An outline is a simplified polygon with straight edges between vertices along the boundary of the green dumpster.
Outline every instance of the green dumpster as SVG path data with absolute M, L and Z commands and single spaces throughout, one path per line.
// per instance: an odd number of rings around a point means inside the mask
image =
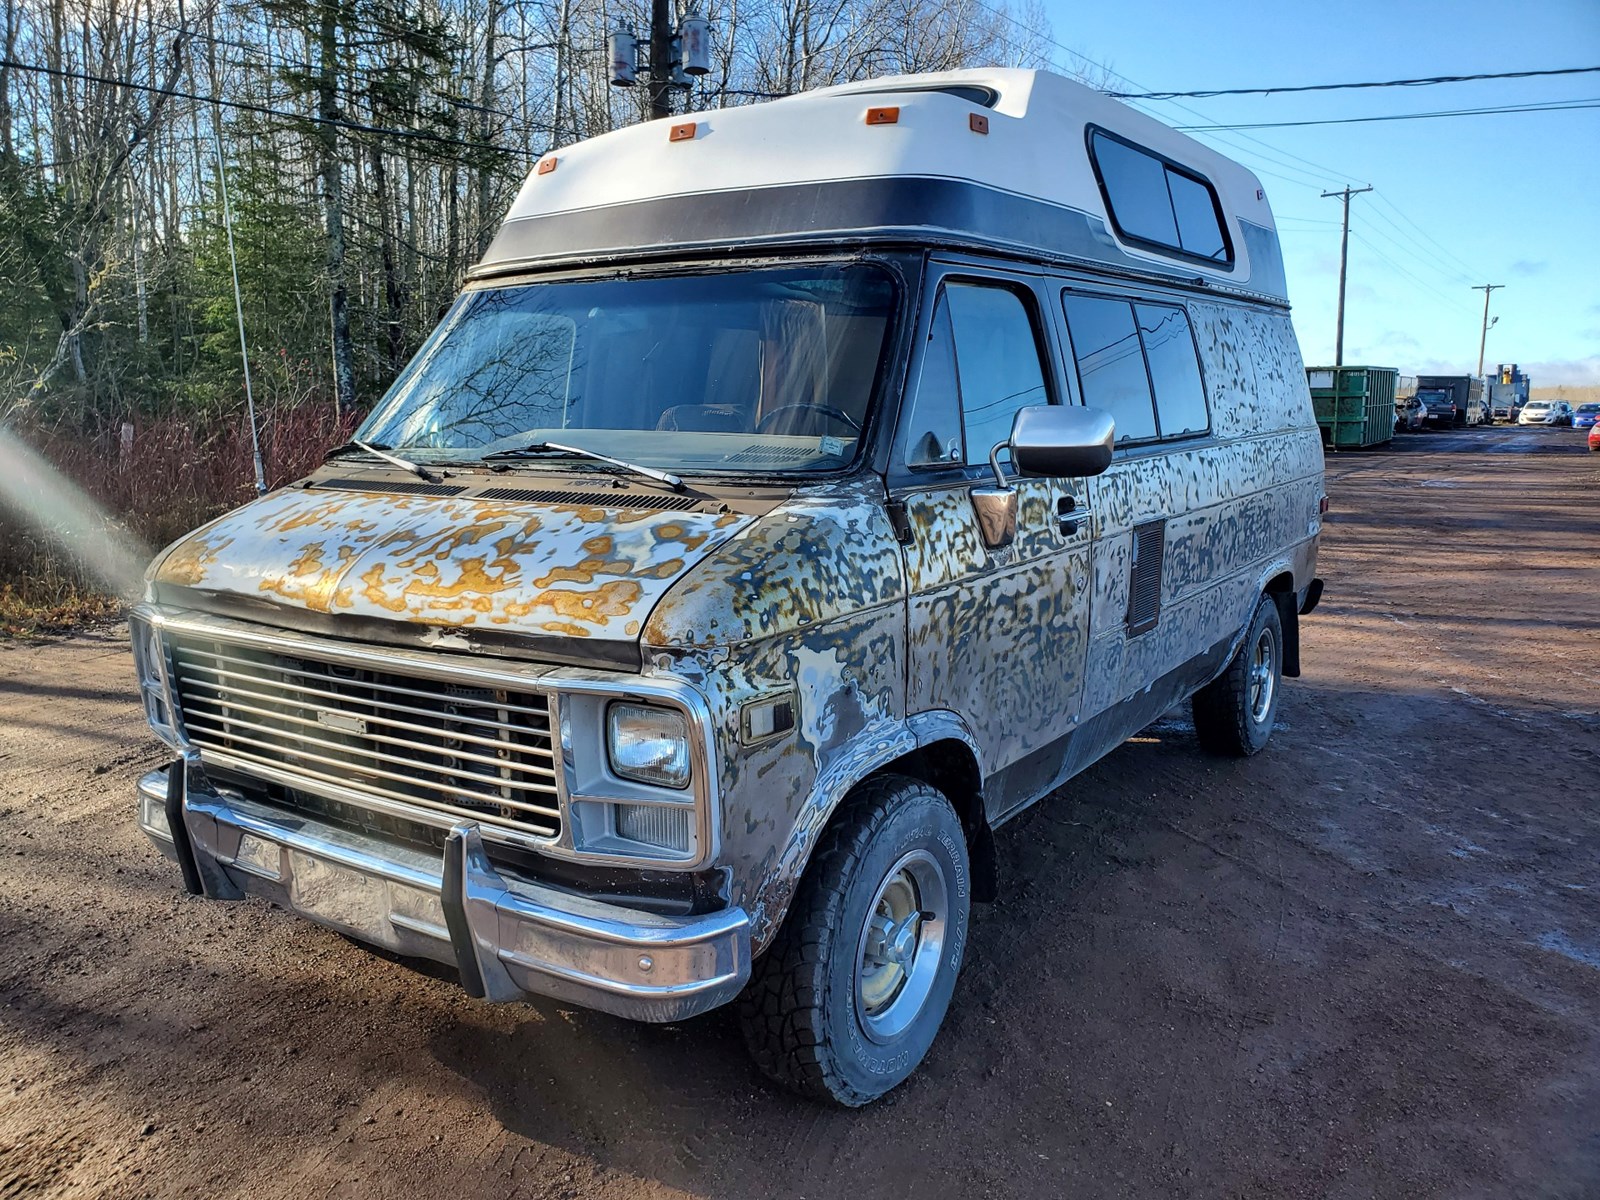
M 1395 422 L 1395 399 L 1398 376 L 1398 369 L 1367 366 L 1307 367 L 1307 375 L 1315 413 L 1325 444 L 1335 449 L 1360 449 L 1392 441 Z

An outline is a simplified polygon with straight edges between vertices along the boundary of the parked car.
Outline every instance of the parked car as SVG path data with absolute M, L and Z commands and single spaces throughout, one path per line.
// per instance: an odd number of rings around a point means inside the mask
M 1395 427 L 1397 431 L 1407 432 L 1421 429 L 1426 425 L 1428 418 L 1428 409 L 1420 399 L 1414 395 L 1397 401 L 1395 406 L 1396 412 L 1396 420 Z
M 1600 402 L 1589 402 L 1578 405 L 1573 411 L 1572 418 L 1572 425 L 1576 428 L 1585 429 L 1594 427 L 1600 417 Z
M 1030 69 L 887 78 L 616 130 L 540 158 L 459 298 L 353 439 L 306 477 L 200 527 L 156 559 L 131 629 L 144 712 L 174 761 L 138 780 L 138 824 L 176 862 L 187 890 L 220 901 L 255 895 L 367 943 L 452 965 L 470 995 L 500 1002 L 541 995 L 646 1022 L 675 1022 L 737 999 L 745 1040 L 762 1072 L 809 1098 L 861 1106 L 905 1080 L 929 1050 L 957 987 L 973 902 L 995 896 L 993 829 L 1073 778 L 1177 703 L 1189 700 L 1201 746 L 1241 757 L 1265 748 L 1321 582 L 1314 572 L 1326 498 L 1323 450 L 1290 313 L 1272 214 L 1257 176 L 1210 148 L 1094 90 Z M 243 935 L 222 950 L 246 974 L 252 951 Z M 1083 919 L 1059 896 L 1058 924 Z
M 1573 415 L 1571 407 L 1567 402 L 1559 400 L 1530 400 L 1524 407 L 1519 415 L 1517 423 L 1521 425 L 1569 426 L 1573 424 Z
M 1600 423 L 1597 423 L 1590 428 L 1587 440 L 1588 448 L 1591 452 L 1600 452 Z

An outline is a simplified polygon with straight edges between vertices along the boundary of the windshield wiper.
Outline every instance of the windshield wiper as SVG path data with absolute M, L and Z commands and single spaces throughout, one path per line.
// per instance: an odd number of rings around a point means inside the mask
M 485 462 L 510 459 L 547 453 L 561 453 L 579 456 L 608 464 L 656 481 L 676 491 L 682 491 L 684 487 L 683 480 L 674 474 L 621 460 L 586 448 L 545 441 L 517 448 L 495 451 L 483 456 Z
M 367 453 L 417 475 L 429 483 L 439 483 L 443 481 L 443 476 L 427 469 L 419 463 L 388 453 L 389 447 L 385 444 L 364 442 L 357 439 L 351 440 L 328 451 L 324 458 L 324 462 L 346 452 L 357 450 Z

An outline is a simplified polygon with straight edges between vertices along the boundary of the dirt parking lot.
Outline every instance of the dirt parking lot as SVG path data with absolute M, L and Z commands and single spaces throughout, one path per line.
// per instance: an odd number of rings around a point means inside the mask
M 1289 684 L 1273 745 L 1248 763 L 1203 758 L 1179 714 L 1160 722 L 998 835 L 1004 899 L 977 912 L 965 971 L 941 1040 L 910 1084 L 866 1112 L 825 1111 L 767 1089 L 746 1061 L 732 1020 L 721 1012 L 675 1027 L 643 1027 L 549 1003 L 495 1007 L 468 1000 L 448 975 L 385 959 L 262 905 L 195 901 L 132 825 L 132 779 L 163 760 L 138 713 L 122 629 L 0 652 L 0 1197 L 802 1197 L 1011 1196 L 1596 1197 L 1600 1192 L 1600 465 L 1571 431 L 1500 429 L 1402 437 L 1392 450 L 1330 458 L 1324 604 L 1304 623 L 1304 677 Z

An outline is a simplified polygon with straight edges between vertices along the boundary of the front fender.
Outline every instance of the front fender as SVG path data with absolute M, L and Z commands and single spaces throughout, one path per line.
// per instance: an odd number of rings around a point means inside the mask
M 756 952 L 762 950 L 782 921 L 824 829 L 852 789 L 870 775 L 916 751 L 941 742 L 956 741 L 967 747 L 975 764 L 979 759 L 976 740 L 960 715 L 944 710 L 932 710 L 910 715 L 904 722 L 880 721 L 863 729 L 830 759 L 797 816 L 788 839 L 773 868 L 762 883 L 750 907 Z
M 760 953 L 780 925 L 816 845 L 837 808 L 854 786 L 873 772 L 918 748 L 916 736 L 900 721 L 880 721 L 867 725 L 831 757 L 798 813 L 787 840 L 772 869 L 765 875 L 750 906 L 754 952 Z

